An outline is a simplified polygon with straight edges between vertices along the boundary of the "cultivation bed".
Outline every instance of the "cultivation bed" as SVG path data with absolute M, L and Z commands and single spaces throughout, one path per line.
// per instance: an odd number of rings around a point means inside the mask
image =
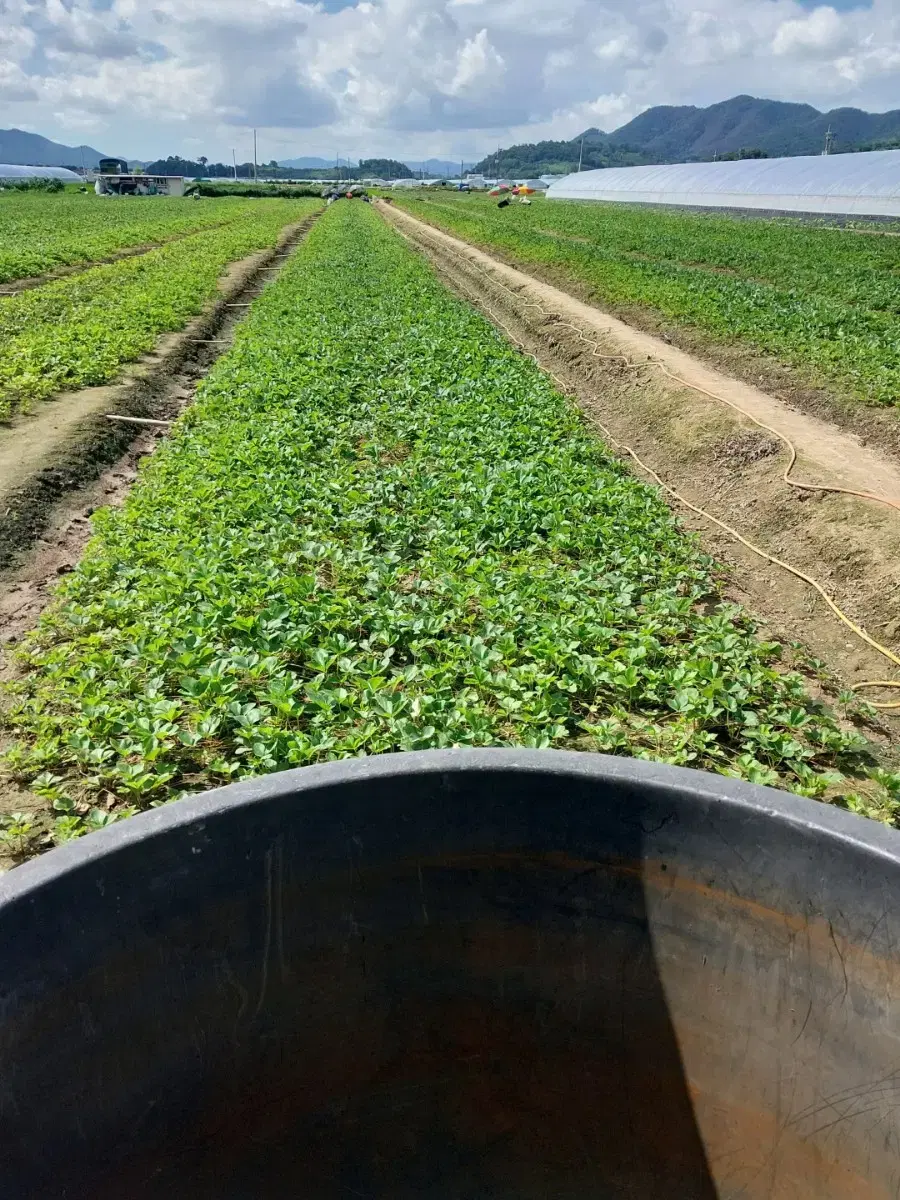
M 443 276 L 462 296 L 481 305 L 505 333 L 526 346 L 575 393 L 586 414 L 634 450 L 682 495 L 737 528 L 757 543 L 823 581 L 842 606 L 884 643 L 900 652 L 900 510 L 853 497 L 791 490 L 782 480 L 787 457 L 783 444 L 732 409 L 693 388 L 721 395 L 788 437 L 800 452 L 796 477 L 823 485 L 832 484 L 900 500 L 900 469 L 891 458 L 831 424 L 791 409 L 770 395 L 721 374 L 662 341 L 635 330 L 578 300 L 395 208 L 383 208 L 381 212 L 425 251 Z M 730 594 L 770 621 L 773 636 L 802 642 L 844 685 L 892 677 L 891 665 L 850 633 L 808 586 L 755 555 L 708 522 L 683 509 L 688 524 L 699 531 L 711 552 L 731 566 Z M 691 389 L 663 374 L 650 358 L 695 386 Z M 888 715 L 882 736 L 888 738 L 895 724 Z M 626 360 L 644 366 L 637 370 L 624 366 Z M 610 357 L 596 357 L 593 345 Z
M 891 406 L 900 399 L 895 348 L 900 320 L 896 283 L 900 266 L 900 241 L 883 235 L 859 236 L 795 221 L 745 221 L 733 217 L 544 201 L 498 213 L 493 203 L 481 197 L 428 196 L 421 199 L 401 196 L 394 202 L 408 212 L 577 297 L 625 319 L 632 326 L 660 336 L 750 384 L 759 385 L 812 415 L 822 416 L 891 450 L 900 459 L 900 414 Z
M 123 365 L 151 351 L 162 335 L 181 330 L 215 298 L 221 276 L 229 264 L 275 245 L 283 229 L 322 207 L 315 201 L 268 201 L 228 225 L 193 233 L 190 237 L 139 256 L 123 258 L 0 300 L 0 419 L 29 410 L 35 403 L 67 390 L 103 384 L 117 377 Z
M 53 276 L 111 260 L 120 255 L 139 252 L 194 233 L 230 223 L 247 215 L 250 205 L 239 201 L 209 201 L 201 206 L 187 199 L 131 198 L 123 205 L 90 196 L 8 192 L 0 196 L 0 296 L 16 291 L 25 280 L 30 285 Z
M 611 751 L 702 767 L 798 790 L 890 819 L 900 778 L 872 770 L 878 745 L 861 737 L 850 700 L 830 712 L 786 664 L 787 657 L 721 594 L 719 572 L 699 546 L 682 532 L 661 496 L 622 466 L 538 367 L 444 287 L 431 269 L 369 206 L 344 204 L 328 211 L 272 286 L 255 302 L 232 350 L 217 361 L 192 404 L 154 454 L 122 508 L 99 521 L 95 537 L 30 644 L 9 716 L 14 787 L 30 787 L 34 813 L 22 824 L 7 824 L 7 841 L 22 856 L 154 804 L 236 778 L 334 758 L 455 745 L 556 747 Z
M 107 412 L 143 418 L 166 417 L 176 414 L 190 394 L 194 380 L 219 356 L 247 309 L 230 305 L 249 304 L 273 275 L 272 264 L 285 261 L 277 256 L 297 245 L 316 215 L 314 210 L 307 217 L 284 228 L 273 246 L 230 264 L 214 285 L 215 298 L 182 331 L 162 336 L 153 351 L 136 363 L 115 368 L 119 382 L 64 393 L 0 423 L 0 569 L 7 577 L 0 576 L 0 594 L 11 579 L 16 584 L 29 569 L 25 564 L 10 576 L 10 564 L 48 525 L 58 530 L 68 527 L 73 515 L 104 503 L 103 488 L 65 500 L 70 492 L 89 484 L 122 456 L 134 457 L 130 448 L 141 431 L 137 425 L 113 424 L 105 419 Z M 52 511 L 62 501 L 60 512 Z

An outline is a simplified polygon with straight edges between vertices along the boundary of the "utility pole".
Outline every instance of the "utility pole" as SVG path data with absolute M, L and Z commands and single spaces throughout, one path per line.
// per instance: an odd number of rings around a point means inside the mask
M 254 160 L 253 164 L 254 176 L 254 182 L 258 181 L 257 151 L 257 131 L 254 127 L 253 133 L 254 141 Z
M 578 168 L 578 173 L 581 173 L 582 169 L 584 144 L 585 138 L 584 135 L 581 140 L 580 152 Z

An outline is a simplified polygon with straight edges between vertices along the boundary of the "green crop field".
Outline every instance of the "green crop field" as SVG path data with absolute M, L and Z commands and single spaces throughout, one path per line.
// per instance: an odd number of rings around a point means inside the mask
M 332 758 L 457 745 L 580 748 L 692 765 L 865 807 L 845 773 L 862 773 L 863 740 L 810 698 L 800 677 L 780 668 L 778 646 L 759 639 L 748 617 L 718 599 L 713 564 L 681 529 L 657 491 L 632 477 L 607 451 L 532 361 L 518 354 L 479 314 L 447 293 L 428 266 L 367 205 L 343 204 L 328 211 L 240 328 L 234 345 L 203 382 L 196 401 L 143 470 L 124 508 L 95 517 L 95 537 L 27 646 L 6 719 L 15 742 L 6 763 L 47 802 L 47 825 L 59 841 L 143 807 L 239 778 Z M 890 815 L 892 802 L 884 790 L 877 812 Z
M 119 200 L 80 194 L 0 191 L 0 284 L 41 275 L 59 267 L 98 262 L 125 249 L 160 244 L 188 233 L 225 224 L 246 215 L 247 204 L 239 200 L 207 200 L 201 203 L 179 198 L 135 197 Z
M 776 357 L 800 371 L 813 382 L 835 387 L 859 400 L 877 404 L 900 404 L 900 238 L 856 233 L 796 221 L 748 220 L 728 216 L 677 212 L 616 205 L 588 205 L 540 199 L 528 207 L 516 205 L 501 211 L 485 196 L 445 194 L 420 198 L 399 195 L 394 201 L 412 213 L 470 241 L 529 267 L 550 269 L 587 288 L 595 299 L 618 307 L 643 306 L 669 321 L 693 327 L 719 342 L 743 344 Z
M 149 351 L 162 333 L 179 330 L 215 296 L 219 277 L 229 264 L 275 243 L 282 228 L 322 208 L 317 200 L 254 200 L 225 226 L 204 231 L 136 257 L 91 269 L 0 300 L 0 418 L 25 408 L 32 402 L 63 390 L 104 383 L 115 377 L 123 365 Z

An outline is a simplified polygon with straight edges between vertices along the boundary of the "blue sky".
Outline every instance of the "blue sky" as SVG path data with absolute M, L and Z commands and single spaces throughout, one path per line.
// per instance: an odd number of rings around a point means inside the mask
M 250 156 L 253 125 L 259 128 L 262 157 L 360 155 L 479 157 L 498 145 L 547 137 L 571 137 L 590 125 L 612 130 L 654 104 L 707 104 L 740 93 L 809 103 L 821 108 L 852 105 L 879 112 L 900 105 L 900 1 L 834 0 L 825 6 L 812 0 L 319 0 L 0 0 L 0 123 L 33 130 L 67 143 L 87 142 L 104 151 L 148 158 L 171 152 L 222 159 Z

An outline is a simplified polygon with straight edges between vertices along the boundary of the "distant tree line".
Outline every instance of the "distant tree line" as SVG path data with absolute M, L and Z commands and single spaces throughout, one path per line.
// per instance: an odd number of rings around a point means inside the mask
M 207 158 L 202 156 L 196 161 L 184 159 L 178 156 L 171 156 L 146 164 L 143 169 L 148 174 L 193 177 L 226 178 L 234 178 L 235 169 L 232 164 L 210 163 Z M 253 163 L 237 163 L 237 173 L 239 178 L 253 179 Z
M 893 150 L 900 149 L 900 136 L 871 142 L 858 147 L 859 150 L 867 152 L 886 150 Z M 839 145 L 835 152 L 839 153 L 849 152 Z
M 577 171 L 580 159 L 583 170 L 641 165 L 651 161 L 639 151 L 627 146 L 613 146 L 608 143 L 585 138 L 583 151 L 581 137 L 569 141 L 544 141 L 532 144 L 519 144 L 488 156 L 475 166 L 474 172 L 498 178 L 548 174 L 563 175 Z
M 732 161 L 755 160 L 766 159 L 770 157 L 768 153 L 761 149 L 757 148 L 748 149 L 744 148 L 739 150 L 716 155 L 716 161 Z
M 275 160 L 258 164 L 257 173 L 267 179 L 302 180 L 331 179 L 338 173 L 341 178 L 354 180 L 370 177 L 377 177 L 391 180 L 414 177 L 413 173 L 405 163 L 390 159 L 374 158 L 360 161 L 354 168 L 344 164 L 339 167 L 313 168 L 294 168 L 280 165 Z M 147 174 L 184 176 L 190 178 L 233 179 L 235 175 L 234 164 L 212 163 L 203 155 L 197 161 L 184 159 L 178 156 L 169 156 L 147 164 L 144 169 Z M 252 162 L 237 163 L 237 178 L 249 180 L 253 178 L 254 167 Z

